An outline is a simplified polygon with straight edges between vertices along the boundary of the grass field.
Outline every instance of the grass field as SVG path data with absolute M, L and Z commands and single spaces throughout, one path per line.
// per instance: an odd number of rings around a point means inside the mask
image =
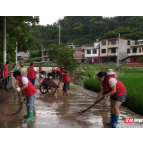
M 79 65 L 82 67 L 96 67 L 94 68 L 101 67 L 108 67 L 109 68 L 116 67 L 118 66 L 116 65 Z M 143 67 L 143 66 L 139 65 L 119 65 L 118 67 Z
M 80 65 L 80 67 L 93 67 L 97 68 L 104 67 L 112 68 L 113 67 L 118 67 L 115 65 Z M 119 67 L 143 67 L 143 66 L 139 65 L 119 65 Z M 42 64 L 42 67 L 52 67 L 53 65 L 46 65 Z M 41 65 L 39 64 L 34 64 L 35 67 L 39 67 Z M 24 66 L 30 66 L 30 64 L 24 64 Z M 57 66 L 59 65 L 54 65 L 56 66 Z

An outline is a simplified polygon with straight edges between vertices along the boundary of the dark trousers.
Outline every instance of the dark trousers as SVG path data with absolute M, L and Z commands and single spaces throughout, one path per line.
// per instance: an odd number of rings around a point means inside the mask
M 35 83 L 35 78 L 29 78 L 29 79 L 33 85 L 34 87 Z
M 52 77 L 54 80 L 55 76 L 55 70 L 52 70 L 53 75 Z
M 8 83 L 8 77 L 4 78 L 4 80 L 2 76 L 1 75 L 1 79 L 3 79 L 2 81 L 2 82 L 3 85 L 7 85 Z
M 59 80 L 61 75 L 61 74 L 58 70 L 56 73 L 57 77 L 59 77 Z

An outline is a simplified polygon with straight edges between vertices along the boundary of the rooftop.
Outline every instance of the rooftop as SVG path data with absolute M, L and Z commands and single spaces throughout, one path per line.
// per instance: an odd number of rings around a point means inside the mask
M 101 41 L 106 40 L 110 40 L 119 39 L 118 37 L 117 38 L 113 38 L 105 39 L 99 40 Z M 125 40 L 131 40 L 136 41 L 133 39 L 131 39 L 119 38 Z
M 133 45 L 129 47 L 134 47 L 143 46 L 143 44 L 137 44 L 139 45 Z
M 139 42 L 143 41 L 143 38 L 142 40 L 138 40 L 138 42 Z

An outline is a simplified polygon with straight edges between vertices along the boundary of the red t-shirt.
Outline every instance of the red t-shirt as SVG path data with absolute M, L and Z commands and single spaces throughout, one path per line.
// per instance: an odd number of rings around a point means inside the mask
M 39 71 L 41 72 L 42 71 L 42 67 L 40 65 L 39 67 Z
M 70 79 L 69 75 L 62 75 L 62 81 L 63 83 L 71 81 L 70 80 Z M 64 70 L 62 70 L 62 73 L 68 73 Z
M 8 67 L 6 63 L 3 67 L 5 67 L 5 71 L 4 71 L 4 77 L 8 76 Z M 3 76 L 3 70 L 1 71 L 1 76 Z M 3 68 L 2 68 L 3 69 Z
M 126 93 L 127 92 L 125 86 L 121 83 L 122 82 L 118 80 L 115 76 L 116 75 L 113 75 L 109 76 L 106 80 L 104 84 L 102 81 L 102 85 L 104 88 L 105 92 L 109 93 L 112 89 L 110 88 L 109 81 L 110 78 L 115 78 L 117 80 L 116 89 L 116 93 L 113 95 L 111 96 L 116 96 L 114 97 L 120 96 Z
M 26 97 L 28 98 L 34 94 L 38 92 L 37 91 L 36 89 L 30 81 L 28 78 L 28 87 L 22 90 Z M 21 80 L 23 76 L 19 76 L 18 79 L 19 86 L 22 87 L 23 85 L 22 80 Z
M 36 74 L 34 70 L 34 66 L 30 66 L 27 71 L 28 71 L 28 73 L 27 77 L 30 78 L 37 78 Z

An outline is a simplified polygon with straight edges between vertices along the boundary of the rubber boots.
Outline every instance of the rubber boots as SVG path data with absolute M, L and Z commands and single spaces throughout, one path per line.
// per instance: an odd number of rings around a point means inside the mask
M 108 124 L 107 122 L 106 125 L 112 125 L 114 123 L 114 119 L 115 115 L 111 114 L 111 120 Z
M 119 116 L 114 115 L 114 121 L 112 126 L 114 127 L 112 128 L 116 128 L 118 124 L 118 120 Z
M 29 115 L 28 112 L 28 106 L 27 108 L 27 114 L 22 117 L 25 119 L 27 119 Z M 35 108 L 34 111 L 33 117 L 37 116 L 36 115 Z
M 33 121 L 34 108 L 28 108 L 28 118 L 23 121 L 27 122 Z
M 23 118 L 26 119 L 27 119 L 29 115 L 28 112 L 29 114 L 28 110 L 29 110 L 27 106 L 27 115 L 24 115 Z

